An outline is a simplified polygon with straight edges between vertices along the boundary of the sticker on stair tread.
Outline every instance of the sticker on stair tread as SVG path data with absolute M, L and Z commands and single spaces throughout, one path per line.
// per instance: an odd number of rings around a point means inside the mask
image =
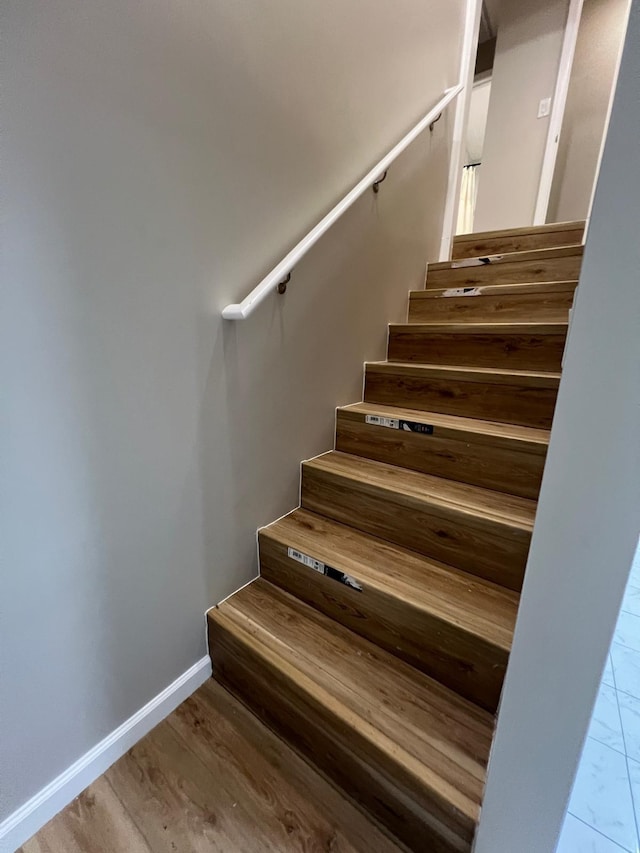
M 293 548 L 288 547 L 288 556 L 311 569 L 343 584 L 357 591 L 362 591 L 362 586 L 351 576 L 323 563 L 320 561 Z
M 430 424 L 424 424 L 419 422 L 415 422 L 404 420 L 400 420 L 400 430 L 429 435 L 433 435 L 434 431 L 434 426 Z
M 325 564 L 306 555 L 290 547 L 288 549 L 288 556 L 297 561 L 319 573 L 324 574 L 326 568 Z
M 371 425 L 376 425 L 396 429 L 400 429 L 400 423 L 399 419 L 387 418 L 382 416 L 370 415 L 366 415 L 365 422 Z
M 454 288 L 445 290 L 441 297 L 452 297 L 475 296 L 481 295 L 481 288 L 477 287 L 461 287 L 459 288 Z
M 434 429 L 433 425 L 420 423 L 402 419 L 384 418 L 386 417 L 371 415 L 366 415 L 365 422 L 370 425 L 376 425 L 399 430 L 430 435 L 434 434 Z
M 451 269 L 456 269 L 477 266 L 481 266 L 493 263 L 502 259 L 503 255 L 492 255 L 483 257 L 469 258 L 454 262 L 451 263 Z

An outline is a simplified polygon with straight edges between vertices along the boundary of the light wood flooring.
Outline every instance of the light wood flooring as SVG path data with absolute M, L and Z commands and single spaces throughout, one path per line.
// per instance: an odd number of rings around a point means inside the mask
M 386 837 L 367 817 L 216 682 L 211 679 L 17 851 L 23 853 L 202 853 L 212 851 L 229 853 L 401 853 L 402 849 Z

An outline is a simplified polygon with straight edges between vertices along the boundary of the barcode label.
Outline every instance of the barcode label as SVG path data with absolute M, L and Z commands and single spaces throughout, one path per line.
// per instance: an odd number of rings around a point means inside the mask
M 293 548 L 288 547 L 288 556 L 307 567 L 358 592 L 362 592 L 362 585 L 353 577 L 321 562 Z
M 433 425 L 399 419 L 387 418 L 381 416 L 369 415 L 365 415 L 365 423 L 372 425 L 376 425 L 409 432 L 420 433 L 426 435 L 433 435 L 434 431 Z
M 325 574 L 325 564 L 309 556 L 290 547 L 288 549 L 288 557 L 297 561 L 319 573 Z
M 397 419 L 387 418 L 380 416 L 370 415 L 366 415 L 365 422 L 369 424 L 381 426 L 396 429 L 400 429 L 400 421 Z
M 491 255 L 491 256 L 471 258 L 465 259 L 451 263 L 451 269 L 456 269 L 487 265 L 496 262 L 501 261 L 503 256 L 501 255 Z
M 477 287 L 462 287 L 458 288 L 446 289 L 442 295 L 444 297 L 450 297 L 477 296 L 481 295 L 481 288 Z

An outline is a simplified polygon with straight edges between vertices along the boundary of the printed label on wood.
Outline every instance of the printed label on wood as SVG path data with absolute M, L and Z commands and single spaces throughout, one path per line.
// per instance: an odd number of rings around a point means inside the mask
M 366 415 L 365 422 L 370 425 L 375 425 L 395 429 L 428 435 L 434 435 L 434 425 L 420 423 L 402 419 L 386 418 L 381 416 L 371 415 Z
M 357 582 L 355 578 L 332 567 L 293 548 L 288 547 L 288 557 L 315 571 L 341 583 L 357 591 L 362 591 L 362 585 Z

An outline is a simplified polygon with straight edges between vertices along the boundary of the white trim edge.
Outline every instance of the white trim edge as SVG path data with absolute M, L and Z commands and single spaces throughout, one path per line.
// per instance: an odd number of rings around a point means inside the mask
M 455 236 L 462 178 L 463 152 L 471 100 L 482 7 L 480 0 L 467 0 L 460 65 L 460 82 L 464 87 L 463 93 L 457 100 L 454 117 L 447 192 L 443 214 L 439 261 L 450 261 L 453 241 Z
M 566 104 L 583 5 L 583 0 L 570 0 L 561 53 L 546 141 L 533 221 L 533 226 L 545 224 L 548 210 L 562 126 Z
M 64 771 L 0 824 L 0 853 L 9 853 L 22 845 L 153 728 L 158 724 L 211 676 L 211 661 L 207 655 L 198 661 L 117 728 Z
M 583 245 L 586 243 L 596 188 L 598 182 L 599 174 L 609 127 L 615 94 L 619 75 L 630 14 L 631 0 L 627 0 L 626 19 L 619 45 L 616 63 L 607 109 L 606 117 L 591 192 L 585 228 L 583 235 Z

